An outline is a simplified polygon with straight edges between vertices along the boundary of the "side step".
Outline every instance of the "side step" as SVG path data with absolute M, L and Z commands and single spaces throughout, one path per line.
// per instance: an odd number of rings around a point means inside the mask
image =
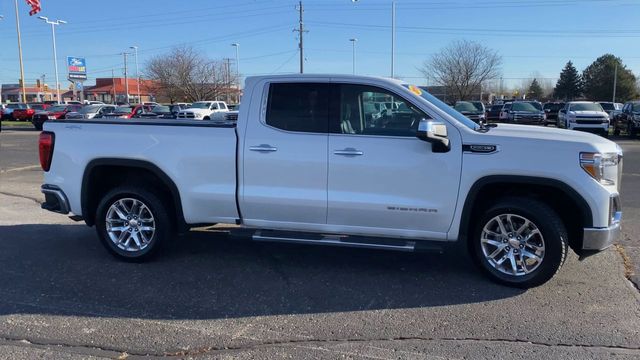
M 442 252 L 442 247 L 437 244 L 432 244 L 429 242 L 399 239 L 380 238 L 357 236 L 295 232 L 268 230 L 257 230 L 252 237 L 253 241 L 276 242 L 302 244 L 349 247 L 401 251 L 407 252 L 422 251 L 431 251 Z

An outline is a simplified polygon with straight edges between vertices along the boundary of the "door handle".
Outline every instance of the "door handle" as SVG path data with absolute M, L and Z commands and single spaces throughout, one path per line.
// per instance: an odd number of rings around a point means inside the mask
M 336 155 L 347 156 L 359 156 L 364 155 L 364 152 L 353 148 L 345 148 L 347 149 L 339 150 L 334 150 L 334 152 L 332 152 Z
M 262 144 L 258 146 L 253 146 L 249 147 L 249 150 L 253 151 L 264 152 L 273 152 L 277 151 L 277 147 L 273 147 L 267 144 Z

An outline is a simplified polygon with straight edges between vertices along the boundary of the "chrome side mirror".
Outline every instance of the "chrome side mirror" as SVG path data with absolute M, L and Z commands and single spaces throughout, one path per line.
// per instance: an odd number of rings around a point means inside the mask
M 418 128 L 416 136 L 422 140 L 431 143 L 433 152 L 448 152 L 450 149 L 450 142 L 447 135 L 447 128 L 445 124 L 441 122 L 436 122 L 432 120 L 421 119 Z

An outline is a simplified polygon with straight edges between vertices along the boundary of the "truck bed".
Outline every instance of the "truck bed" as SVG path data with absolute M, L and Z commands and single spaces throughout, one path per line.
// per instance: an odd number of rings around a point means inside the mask
M 43 130 L 55 132 L 56 141 L 55 150 L 50 171 L 45 173 L 45 183 L 59 186 L 67 196 L 72 214 L 82 215 L 82 183 L 85 173 L 91 171 L 92 164 L 103 163 L 126 165 L 132 161 L 148 164 L 163 172 L 175 185 L 179 193 L 186 223 L 204 223 L 233 222 L 239 217 L 236 204 L 236 152 L 237 140 L 234 122 L 221 122 L 162 119 L 97 119 L 93 120 L 69 120 L 47 121 Z

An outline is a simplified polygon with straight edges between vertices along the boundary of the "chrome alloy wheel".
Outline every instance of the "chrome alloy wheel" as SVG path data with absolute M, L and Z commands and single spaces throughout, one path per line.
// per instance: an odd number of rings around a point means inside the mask
M 132 198 L 123 198 L 114 202 L 108 209 L 105 220 L 107 232 L 111 241 L 119 248 L 125 251 L 134 252 L 144 250 L 149 244 L 153 238 L 156 229 L 154 217 L 149 208 L 142 201 Z
M 544 259 L 545 249 L 544 239 L 539 229 L 534 223 L 522 216 L 514 214 L 501 214 L 490 219 L 485 225 L 482 231 L 481 238 L 482 251 L 488 263 L 497 270 L 508 275 L 523 276 L 532 272 L 538 268 Z

